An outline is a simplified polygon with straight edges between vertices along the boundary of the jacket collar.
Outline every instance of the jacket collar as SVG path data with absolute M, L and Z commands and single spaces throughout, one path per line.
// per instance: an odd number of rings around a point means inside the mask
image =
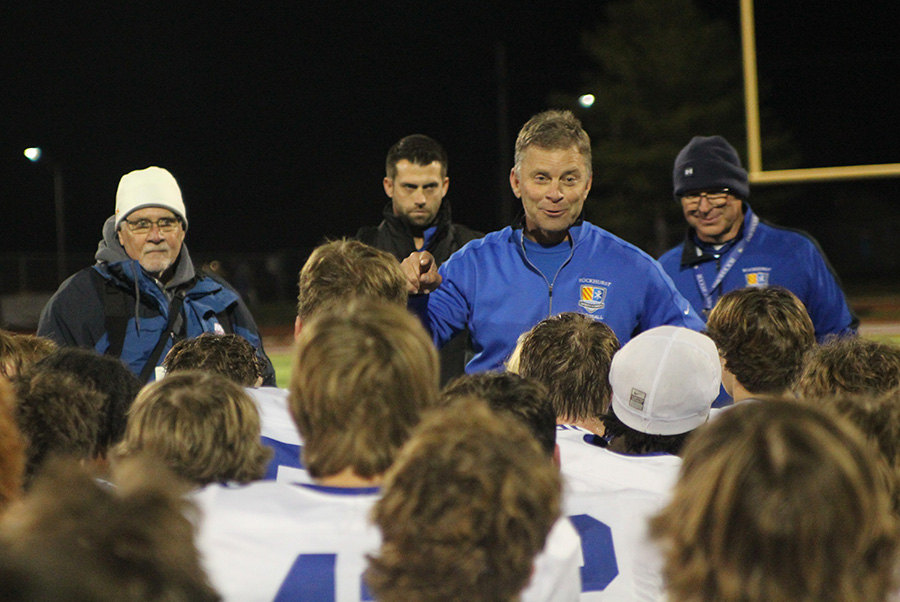
M 394 214 L 392 202 L 388 202 L 383 209 L 382 214 L 384 223 L 389 230 L 396 233 L 401 233 L 406 237 L 412 239 L 414 235 L 408 223 Z M 451 222 L 451 211 L 449 199 L 444 198 L 434 220 L 428 227 L 437 227 L 436 236 L 437 236 L 449 227 Z
M 579 240 L 583 225 L 586 223 L 584 219 L 584 212 L 583 210 L 569 228 L 568 233 L 571 238 L 573 246 L 577 245 Z M 524 212 L 520 212 L 514 221 L 512 227 L 512 233 L 519 242 L 524 237 L 525 221 L 525 216 Z

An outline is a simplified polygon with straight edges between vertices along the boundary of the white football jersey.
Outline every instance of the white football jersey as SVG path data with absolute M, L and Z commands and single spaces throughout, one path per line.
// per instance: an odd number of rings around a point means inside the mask
M 335 488 L 304 484 L 290 485 L 273 481 L 259 481 L 244 486 L 210 485 L 194 495 L 200 511 L 197 545 L 205 569 L 213 585 L 227 602 L 302 600 L 310 602 L 356 602 L 373 599 L 364 588 L 362 576 L 366 568 L 366 554 L 376 552 L 380 544 L 380 533 L 367 519 L 380 491 L 376 488 Z
M 361 580 L 366 567 L 366 554 L 377 552 L 380 545 L 380 532 L 369 521 L 371 509 L 380 494 L 377 488 L 348 489 L 302 484 L 287 484 L 275 481 L 258 481 L 245 485 L 210 485 L 192 495 L 200 510 L 197 542 L 204 568 L 225 602 L 301 600 L 305 602 L 357 602 L 373 599 Z M 543 551 L 536 557 L 533 577 L 522 595 L 522 602 L 576 602 L 580 592 L 581 541 L 571 523 L 563 517 L 553 526 Z
M 544 548 L 535 559 L 533 576 L 521 595 L 521 602 L 574 602 L 580 599 L 581 585 L 580 567 L 582 563 L 581 540 L 572 523 L 563 516 L 554 525 L 548 535 Z
M 610 451 L 591 443 L 595 436 L 587 430 L 568 425 L 558 425 L 556 438 L 560 449 L 561 469 L 565 484 L 564 509 L 581 536 L 584 561 L 582 568 L 582 602 L 619 601 L 657 601 L 663 596 L 662 557 L 658 547 L 648 537 L 648 519 L 658 513 L 668 501 L 679 474 L 681 458 L 668 454 L 626 455 Z
M 273 387 L 252 387 L 244 389 L 253 399 L 260 414 L 262 443 L 274 451 L 263 478 L 268 480 L 275 479 L 285 482 L 311 482 L 301 463 L 302 440 L 288 408 L 287 398 L 289 392 L 285 389 Z

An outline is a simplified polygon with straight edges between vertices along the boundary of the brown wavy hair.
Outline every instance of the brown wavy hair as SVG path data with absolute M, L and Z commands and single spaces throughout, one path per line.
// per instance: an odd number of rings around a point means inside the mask
M 196 337 L 181 340 L 175 343 L 162 362 L 167 374 L 187 370 L 201 370 L 214 372 L 231 380 L 243 387 L 254 387 L 262 375 L 263 365 L 256 353 L 256 349 L 244 338 L 235 334 L 225 334 L 203 333 Z
M 814 328 L 804 304 L 792 293 L 781 286 L 749 287 L 731 291 L 722 296 L 709 315 L 706 334 L 714 341 L 728 369 L 742 386 L 752 393 L 781 395 L 793 387 L 803 366 L 804 354 L 816 345 Z
M 523 338 L 519 357 L 518 374 L 536 379 L 547 387 L 557 417 L 573 421 L 596 419 L 603 415 L 609 407 L 612 392 L 609 380 L 609 370 L 613 356 L 620 348 L 620 343 L 610 327 L 585 315 L 572 312 L 566 312 L 542 321 L 532 328 Z
M 897 589 L 899 527 L 893 510 L 889 484 L 874 452 L 857 429 L 842 418 L 809 405 L 788 401 L 758 401 L 735 406 L 701 429 L 687 442 L 681 475 L 669 505 L 650 523 L 653 534 L 667 549 L 664 573 L 672 602 L 880 602 Z
M 516 418 L 491 412 L 482 399 L 470 398 L 429 416 L 421 425 L 386 476 L 383 495 L 374 508 L 373 517 L 382 532 L 383 542 L 378 554 L 370 557 L 366 578 L 377 599 L 383 602 L 442 602 L 448 600 L 495 602 L 516 600 L 531 576 L 534 556 L 543 548 L 549 531 L 560 515 L 560 474 L 524 426 Z
M 833 338 L 807 353 L 797 386 L 797 392 L 799 396 L 810 399 L 846 394 L 882 394 L 900 386 L 900 348 L 895 345 L 856 337 Z

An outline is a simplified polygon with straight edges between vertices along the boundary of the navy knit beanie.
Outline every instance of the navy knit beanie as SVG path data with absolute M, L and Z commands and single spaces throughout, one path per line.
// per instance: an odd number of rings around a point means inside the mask
M 674 192 L 676 199 L 689 191 L 727 188 L 731 190 L 733 195 L 741 199 L 747 199 L 749 195 L 748 175 L 741 165 L 740 159 L 734 148 L 722 136 L 695 136 L 678 154 L 675 161 L 673 173 Z

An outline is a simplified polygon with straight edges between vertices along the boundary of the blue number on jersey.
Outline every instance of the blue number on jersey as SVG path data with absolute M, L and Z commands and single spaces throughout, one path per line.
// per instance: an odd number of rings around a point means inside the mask
M 335 570 L 336 554 L 301 554 L 296 559 L 281 586 L 273 602 L 286 602 L 297 599 L 302 594 L 303 599 L 312 602 L 335 602 Z
M 262 443 L 273 450 L 273 456 L 266 468 L 266 473 L 263 478 L 267 480 L 275 480 L 277 476 L 278 466 L 285 466 L 299 468 L 303 468 L 300 458 L 302 451 L 301 446 L 286 443 L 262 436 L 261 439 Z
M 569 517 L 578 532 L 581 539 L 584 564 L 581 568 L 582 586 L 582 592 L 597 591 L 602 591 L 610 584 L 619 573 L 611 530 L 609 526 L 586 514 L 582 514 Z
M 273 602 L 286 602 L 301 599 L 305 602 L 335 602 L 335 574 L 336 554 L 300 554 L 295 560 L 285 579 L 279 589 Z M 364 581 L 361 578 L 360 593 L 360 601 L 370 601 L 374 600 Z

